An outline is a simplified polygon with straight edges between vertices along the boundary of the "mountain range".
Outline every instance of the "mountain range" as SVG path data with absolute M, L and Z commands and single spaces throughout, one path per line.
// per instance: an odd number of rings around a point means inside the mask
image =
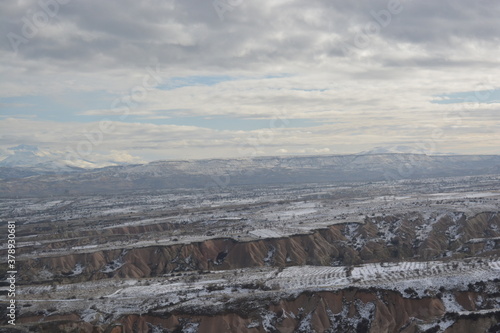
M 262 157 L 235 159 L 215 159 L 184 161 L 157 161 L 146 164 L 122 165 L 86 170 L 62 166 L 61 168 L 43 169 L 46 157 L 31 147 L 23 147 L 18 154 L 1 161 L 0 176 L 0 197 L 20 196 L 107 193 L 184 188 L 227 188 L 233 186 L 250 185 L 254 186 L 288 184 L 341 182 L 391 181 L 406 179 L 417 179 L 443 177 L 500 174 L 500 155 L 441 155 L 377 153 L 345 155 L 278 157 Z M 23 157 L 35 156 L 35 166 L 6 167 L 6 165 L 23 162 Z

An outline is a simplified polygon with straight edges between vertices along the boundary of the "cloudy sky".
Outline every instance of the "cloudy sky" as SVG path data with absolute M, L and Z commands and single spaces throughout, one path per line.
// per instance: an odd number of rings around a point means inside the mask
M 133 162 L 167 159 L 186 159 L 220 157 L 249 157 L 263 155 L 343 154 L 369 150 L 375 147 L 401 145 L 429 153 L 500 154 L 500 1 L 446 0 L 442 1 L 380 0 L 343 1 L 321 0 L 214 0 L 119 0 L 40 0 L 0 1 L 0 152 L 9 152 L 8 148 L 22 144 L 36 145 L 45 150 L 65 153 L 92 161 L 110 159 Z

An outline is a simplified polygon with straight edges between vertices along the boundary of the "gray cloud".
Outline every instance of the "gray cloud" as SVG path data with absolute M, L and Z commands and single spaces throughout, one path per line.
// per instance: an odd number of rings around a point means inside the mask
M 370 40 L 380 38 L 389 43 L 410 43 L 423 48 L 430 58 L 422 59 L 409 57 L 398 62 L 390 59 L 391 54 L 372 58 L 386 65 L 409 65 L 421 67 L 445 66 L 449 64 L 440 52 L 460 51 L 466 41 L 492 43 L 498 42 L 500 4 L 489 1 L 401 1 L 400 12 L 392 14 L 388 11 L 389 0 L 347 2 L 337 1 L 243 2 L 224 13 L 224 20 L 220 20 L 212 1 L 114 1 L 73 1 L 59 7 L 58 14 L 29 41 L 19 45 L 19 56 L 44 61 L 77 71 L 79 66 L 96 71 L 111 67 L 123 68 L 143 66 L 153 59 L 165 64 L 186 69 L 245 69 L 302 64 L 313 61 L 321 56 L 331 59 L 344 58 L 343 44 L 354 46 L 354 51 L 371 50 L 379 55 L 385 52 L 372 40 L 358 50 L 355 39 L 366 34 Z M 4 35 L 11 31 L 22 36 L 23 16 L 32 21 L 32 14 L 43 10 L 36 2 L 10 1 L 0 3 L 0 12 L 5 16 L 1 27 Z M 3 38 L 0 46 L 4 53 L 12 50 L 7 38 Z M 366 24 L 379 25 L 378 34 L 372 34 Z
M 31 95 L 58 95 L 68 91 L 107 91 L 116 95 L 127 93 L 141 82 L 147 66 L 160 63 L 162 78 L 200 75 L 230 75 L 237 79 L 210 86 L 187 87 L 173 90 L 152 89 L 146 99 L 130 112 L 145 120 L 171 116 L 223 116 L 272 119 L 279 110 L 285 110 L 287 117 L 325 121 L 324 127 L 315 128 L 314 135 L 305 134 L 302 128 L 280 132 L 275 142 L 263 144 L 262 151 L 276 151 L 276 144 L 290 153 L 306 136 L 311 150 L 336 149 L 328 143 L 333 141 L 354 142 L 356 149 L 366 144 L 382 144 L 388 141 L 408 143 L 429 138 L 428 125 L 442 126 L 447 132 L 448 146 L 456 150 L 461 141 L 469 150 L 476 134 L 485 142 L 484 133 L 479 133 L 481 126 L 498 119 L 496 106 L 460 117 L 472 127 L 456 128 L 445 118 L 457 106 L 432 104 L 433 96 L 453 92 L 473 91 L 483 80 L 493 87 L 500 87 L 499 51 L 500 3 L 483 0 L 412 1 L 401 0 L 401 10 L 390 12 L 390 0 L 333 1 L 329 0 L 253 1 L 219 1 L 229 6 L 222 19 L 211 1 L 193 0 L 180 1 L 87 0 L 58 5 L 58 13 L 31 37 L 22 35 L 25 21 L 33 22 L 33 15 L 43 10 L 37 1 L 0 1 L 0 97 Z M 234 131 L 224 133 L 201 128 L 191 129 L 143 124 L 125 124 L 115 138 L 107 141 L 110 149 L 127 149 L 120 140 L 134 139 L 134 146 L 157 150 L 166 141 L 177 147 L 234 146 L 252 137 L 256 133 Z M 12 143 L 19 141 L 34 143 L 40 141 L 56 145 L 57 139 L 30 132 L 16 131 L 2 137 Z M 111 106 L 105 109 L 78 111 L 81 118 L 113 115 Z M 72 135 L 82 126 L 66 125 L 58 130 L 71 141 L 78 142 Z M 24 38 L 15 54 L 12 48 L 12 34 Z M 29 123 L 33 132 L 44 125 Z M 265 79 L 276 74 L 288 74 L 276 79 Z M 408 130 L 408 124 L 417 124 L 419 129 Z M 458 140 L 455 134 L 471 135 Z M 185 110 L 176 113 L 158 110 Z M 200 141 L 192 140 L 192 136 L 201 137 Z M 55 124 L 47 122 L 47 128 Z

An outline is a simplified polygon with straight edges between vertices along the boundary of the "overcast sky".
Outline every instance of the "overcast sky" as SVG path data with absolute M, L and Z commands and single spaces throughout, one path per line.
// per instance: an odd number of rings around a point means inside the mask
M 500 154 L 500 2 L 460 0 L 438 1 L 363 0 L 359 1 L 206 0 L 84 0 L 0 1 L 0 153 L 20 144 L 36 145 L 45 150 L 71 153 L 88 160 L 114 159 L 133 162 L 167 159 L 186 159 L 220 157 L 249 157 L 263 155 L 343 154 L 369 150 L 375 147 L 402 145 L 429 153 Z

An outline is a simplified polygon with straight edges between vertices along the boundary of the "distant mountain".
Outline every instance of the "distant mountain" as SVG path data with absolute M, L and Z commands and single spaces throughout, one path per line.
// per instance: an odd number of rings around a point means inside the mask
M 398 153 L 409 153 L 418 154 L 422 153 L 421 150 L 415 149 L 415 147 L 400 145 L 396 146 L 392 146 L 376 147 L 368 151 L 366 151 L 359 153 L 360 155 L 373 154 L 379 154 Z
M 430 156 L 422 154 L 357 154 L 349 155 L 291 157 L 266 157 L 243 159 L 218 159 L 187 161 L 160 161 L 142 165 L 116 166 L 70 174 L 37 176 L 28 178 L 0 180 L 0 196 L 49 195 L 130 192 L 128 191 L 185 188 L 203 188 L 224 189 L 236 185 L 256 185 L 343 182 L 382 181 L 458 176 L 467 176 L 491 174 L 500 174 L 500 155 L 472 155 Z
M 20 145 L 18 146 L 7 149 L 8 153 L 3 155 L 0 162 L 0 167 L 9 168 L 36 168 L 48 171 L 66 171 L 67 166 L 61 159 L 61 154 L 45 151 L 40 149 L 36 146 L 30 145 Z
M 108 166 L 124 165 L 124 163 L 119 161 L 114 161 L 111 157 L 106 161 L 96 162 L 83 159 L 75 159 L 68 161 L 65 152 L 45 150 L 33 145 L 26 145 L 22 144 L 15 147 L 8 148 L 5 152 L 0 152 L 0 179 L 22 178 L 37 175 L 58 174 L 62 174 L 87 171 L 87 170 L 100 168 Z
M 359 153 L 360 155 L 373 154 L 429 154 L 428 150 L 421 147 L 413 146 L 399 145 L 394 146 L 386 146 L 376 147 L 370 150 Z M 453 155 L 455 154 L 445 153 L 434 152 L 429 155 Z

